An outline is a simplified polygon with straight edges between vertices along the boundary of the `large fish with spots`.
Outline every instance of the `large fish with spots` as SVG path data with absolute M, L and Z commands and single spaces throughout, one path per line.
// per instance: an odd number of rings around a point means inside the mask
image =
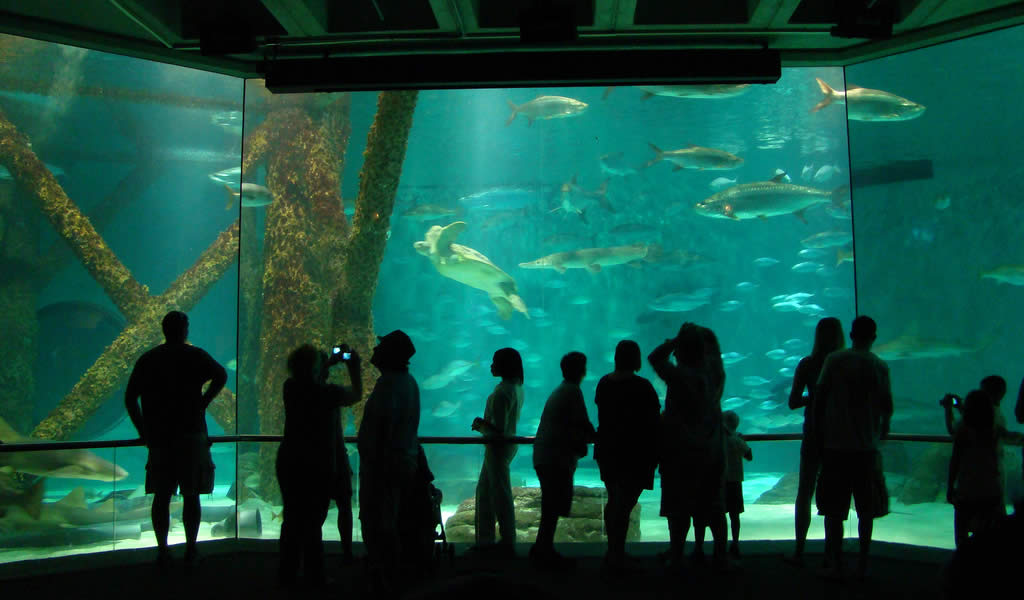
M 520 268 L 531 269 L 552 269 L 564 274 L 568 268 L 581 268 L 597 274 L 602 267 L 625 264 L 645 259 L 658 253 L 661 249 L 655 245 L 634 244 L 634 245 L 600 248 L 590 248 L 554 253 L 529 262 L 518 263 Z
M 662 85 L 640 86 L 634 86 L 643 92 L 643 101 L 655 96 L 694 99 L 719 99 L 735 97 L 748 91 L 750 84 L 691 84 L 687 85 Z M 615 87 L 607 87 L 601 99 L 606 99 Z
M 792 214 L 804 221 L 804 212 L 807 208 L 820 204 L 841 204 L 845 201 L 847 186 L 842 186 L 831 192 L 811 187 L 784 182 L 785 173 L 775 176 L 772 180 L 737 185 L 721 191 L 696 204 L 694 208 L 699 215 L 714 218 L 737 220 L 753 219 Z

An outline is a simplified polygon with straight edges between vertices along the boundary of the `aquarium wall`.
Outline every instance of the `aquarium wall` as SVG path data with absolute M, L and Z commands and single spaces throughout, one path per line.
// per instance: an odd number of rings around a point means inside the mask
M 546 397 L 561 382 L 559 359 L 570 350 L 589 356 L 583 390 L 591 420 L 597 423 L 593 395 L 598 379 L 612 370 L 615 344 L 624 339 L 635 339 L 646 354 L 689 319 L 713 327 L 720 340 L 728 374 L 724 408 L 738 412 L 744 434 L 798 434 L 803 416 L 786 405 L 795 364 L 810 351 L 815 323 L 825 314 L 852 318 L 854 306 L 846 126 L 842 108 L 811 113 L 821 96 L 816 77 L 842 87 L 841 69 L 791 69 L 773 86 L 714 86 L 699 90 L 604 88 L 419 91 L 409 129 L 390 132 L 406 144 L 400 171 L 387 170 L 392 154 L 378 155 L 391 94 L 366 93 L 272 96 L 255 80 L 247 82 L 242 186 L 254 193 L 242 199 L 240 370 L 259 365 L 252 392 L 240 381 L 239 420 L 241 431 L 274 435 L 282 432 L 281 388 L 287 351 L 308 340 L 322 348 L 348 342 L 367 358 L 375 343 L 361 318 L 371 309 L 373 334 L 403 328 L 418 348 L 409 368 L 421 386 L 420 435 L 475 437 L 470 427 L 497 381 L 489 372 L 493 353 L 504 346 L 519 350 L 525 365 L 525 398 L 517 433 L 535 434 Z M 428 444 L 425 451 L 441 491 L 452 540 L 472 540 L 472 519 L 459 510 L 473 496 L 483 453 L 479 445 Z M 767 444 L 750 467 L 750 504 L 798 467 L 796 444 Z M 278 503 L 272 462 L 275 446 L 266 443 L 240 458 L 240 487 L 257 502 Z M 667 540 L 667 530 L 658 515 L 658 490 L 644 495 L 636 539 Z M 363 209 L 373 188 L 371 172 L 395 188 L 387 226 L 374 227 L 374 212 Z M 526 501 L 538 492 L 530 445 L 521 447 L 512 465 L 513 482 Z M 603 489 L 595 462 L 587 458 L 577 471 L 576 484 L 599 496 Z M 344 287 L 358 282 L 347 269 L 374 271 L 377 284 L 371 296 Z M 340 152 L 341 169 L 325 181 L 316 166 L 330 152 Z M 524 541 L 536 532 L 536 507 L 524 506 L 520 522 Z M 358 405 L 347 416 L 347 433 L 353 436 L 362 410 Z M 791 507 L 774 536 L 791 536 Z M 646 365 L 642 370 L 664 397 L 665 386 Z M 265 519 L 263 537 L 275 537 L 279 523 Z M 324 535 L 336 539 L 332 507 Z M 585 538 L 591 542 L 602 535 L 600 519 Z M 356 254 L 361 236 L 379 241 Z M 330 198 L 329 209 L 317 208 L 317 197 Z M 358 452 L 350 445 L 350 460 L 358 470 Z
M 889 363 L 895 400 L 893 431 L 927 434 L 946 434 L 941 398 L 949 392 L 964 397 L 989 374 L 1005 377 L 1009 390 L 997 417 L 1014 429 L 1014 407 L 1022 374 L 1018 359 L 1024 347 L 1013 325 L 1019 318 L 1024 268 L 1016 240 L 1023 214 L 1018 192 L 1019 168 L 1015 157 L 1024 120 L 1013 99 L 1024 84 L 1024 76 L 1003 58 L 1024 51 L 1024 29 L 1014 28 L 847 67 L 847 107 L 855 84 L 864 98 L 874 89 L 890 93 L 911 104 L 875 95 L 874 112 L 879 120 L 850 119 L 849 129 L 853 184 L 858 311 L 876 318 L 879 327 L 875 351 Z M 917 514 L 936 511 L 939 522 L 948 523 L 953 510 L 945 504 L 946 471 L 951 450 L 948 444 L 907 444 L 911 467 L 890 479 L 906 478 L 906 484 L 895 490 L 900 502 Z M 1012 447 L 1002 450 L 1008 502 L 1021 497 L 1021 453 Z M 914 104 L 926 107 L 921 113 L 904 113 L 908 121 L 884 116 Z
M 444 443 L 449 437 L 476 439 L 470 427 L 497 381 L 490 373 L 491 356 L 502 346 L 519 350 L 525 366 L 525 400 L 516 433 L 534 436 L 546 398 L 560 382 L 559 358 L 573 350 L 589 357 L 583 391 L 590 420 L 598 425 L 593 396 L 599 378 L 612 370 L 615 344 L 634 339 L 646 354 L 690 320 L 717 332 L 727 375 L 722 405 L 740 416 L 739 432 L 753 437 L 754 460 L 746 464 L 744 538 L 791 539 L 802 413 L 787 408 L 794 367 L 811 350 L 816 322 L 835 315 L 847 330 L 857 311 L 879 321 L 878 353 L 890 363 L 896 400 L 895 433 L 945 434 L 938 400 L 947 390 L 963 395 L 987 373 L 1002 373 L 1015 391 L 1014 342 L 1006 331 L 1020 277 L 1012 251 L 1010 140 L 1018 118 L 1007 109 L 1017 75 L 984 58 L 1020 42 L 1015 29 L 847 68 L 787 68 L 775 85 L 448 90 L 271 95 L 259 80 L 242 80 L 8 36 L 0 38 L 0 165 L 0 270 L 1 337 L 0 440 L 129 443 L 138 436 L 124 414 L 124 385 L 136 358 L 162 341 L 158 320 L 172 307 L 188 312 L 191 340 L 227 367 L 230 381 L 207 414 L 217 469 L 216 489 L 204 502 L 202 537 L 279 537 L 282 503 L 273 465 L 284 417 L 281 395 L 288 352 L 306 342 L 324 350 L 343 342 L 362 353 L 367 394 L 377 374 L 367 360 L 379 335 L 402 328 L 418 348 L 409 366 L 421 389 L 420 427 L 451 541 L 473 541 L 472 501 L 482 459 L 481 445 Z M 88 479 L 6 469 L 0 472 L 0 561 L 152 545 L 144 483 L 146 450 L 132 446 L 87 449 L 60 459 L 95 465 Z M 888 442 L 883 452 L 894 511 L 875 527 L 878 539 L 951 548 L 952 512 L 942 501 L 949 444 Z M 603 483 L 590 456 L 579 464 L 573 522 L 559 527 L 557 541 L 603 541 Z M 512 464 L 520 542 L 532 540 L 539 515 L 531 445 L 522 444 Z M 629 533 L 632 541 L 667 541 L 658 484 L 643 494 Z M 354 436 L 363 414 L 361 401 L 342 414 L 346 436 Z M 325 539 L 338 540 L 334 505 L 324 526 Z M 641 370 L 664 400 L 665 386 L 646 364 Z M 358 451 L 348 444 L 349 462 L 358 475 Z M 18 453 L 23 466 L 48 454 Z M 344 368 L 335 368 L 331 380 L 347 384 Z M 809 535 L 822 538 L 819 518 Z
M 0 359 L 0 438 L 5 444 L 20 441 L 105 441 L 137 439 L 138 435 L 125 414 L 124 387 L 136 357 L 161 341 L 160 318 L 171 307 L 189 312 L 192 340 L 230 368 L 229 390 L 236 390 L 238 207 L 227 211 L 228 187 L 238 188 L 241 153 L 242 82 L 230 77 L 10 36 L 0 36 L 0 126 L 5 155 L 0 160 Z M 0 478 L 0 560 L 6 561 L 78 551 L 154 545 L 149 525 L 149 496 L 144 495 L 146 449 L 138 447 L 3 454 Z M 236 477 L 234 444 L 217 444 L 213 449 L 217 466 L 214 505 L 234 506 L 226 495 Z M 228 391 L 212 405 L 208 422 L 211 434 L 235 433 L 234 396 Z M 205 523 L 202 538 L 216 537 Z M 235 167 L 235 175 L 210 176 Z

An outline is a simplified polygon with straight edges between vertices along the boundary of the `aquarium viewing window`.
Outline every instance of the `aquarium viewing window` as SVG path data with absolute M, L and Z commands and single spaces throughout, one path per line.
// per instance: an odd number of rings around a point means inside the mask
M 0 381 L 0 465 L 23 465 L 0 471 L 0 561 L 149 546 L 149 497 L 142 493 L 146 454 L 124 412 L 123 387 L 136 357 L 162 340 L 158 320 L 172 307 L 190 314 L 190 339 L 229 369 L 229 384 L 207 412 L 216 470 L 215 493 L 205 498 L 201 538 L 278 538 L 281 504 L 273 463 L 283 426 L 281 394 L 287 354 L 298 345 L 348 343 L 368 357 L 378 334 L 402 328 L 418 348 L 409 366 L 421 389 L 420 434 L 439 489 L 450 540 L 473 541 L 473 520 L 462 501 L 473 498 L 483 450 L 470 426 L 496 382 L 488 367 L 497 348 L 514 347 L 525 363 L 524 402 L 517 429 L 521 444 L 512 465 L 521 542 L 537 534 L 531 443 L 547 396 L 560 383 L 559 359 L 573 349 L 589 357 L 582 389 L 595 426 L 594 388 L 612 368 L 616 342 L 632 338 L 646 354 L 689 320 L 711 328 L 718 335 L 727 374 L 721 409 L 736 412 L 755 455 L 746 468 L 744 539 L 791 539 L 802 413 L 788 407 L 794 367 L 811 349 L 818 319 L 870 314 L 879 324 L 876 352 L 890 364 L 895 399 L 894 434 L 882 451 L 893 512 L 874 527 L 876 540 L 952 548 L 952 508 L 943 501 L 949 446 L 939 400 L 946 391 L 965 395 L 985 374 L 1002 374 L 1012 390 L 1000 409 L 1011 427 L 1021 342 L 1010 334 L 1023 268 L 1014 253 L 1016 173 L 1008 164 L 1023 124 L 1011 101 L 1023 75 L 988 56 L 1024 46 L 1021 30 L 1012 29 L 844 68 L 784 68 L 776 83 L 406 90 L 273 94 L 265 83 L 10 36 L 0 41 L 0 286 Z M 602 542 L 603 483 L 590 455 L 576 471 L 580 525 L 559 530 L 557 541 Z M 630 528 L 630 541 L 667 541 L 658 485 L 642 494 Z M 50 458 L 96 467 L 86 480 L 30 467 Z M 344 416 L 350 461 L 359 473 L 354 437 L 363 410 L 357 405 Z M 1004 471 L 1020 474 L 1020 452 L 1006 450 Z M 665 386 L 646 364 L 641 370 L 664 400 Z M 1007 498 L 1021 496 L 1019 477 L 1007 476 Z M 80 442 L 75 455 L 41 445 Z M 333 506 L 323 533 L 338 540 Z M 814 519 L 809 537 L 822 537 L 820 519 Z M 377 374 L 366 364 L 367 388 Z

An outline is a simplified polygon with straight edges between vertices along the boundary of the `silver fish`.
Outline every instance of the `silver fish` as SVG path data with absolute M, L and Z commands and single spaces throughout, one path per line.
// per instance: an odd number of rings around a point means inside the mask
M 867 121 L 901 121 L 914 119 L 920 117 L 927 107 L 888 92 L 854 86 L 849 86 L 845 92 L 835 90 L 821 79 L 815 78 L 825 97 L 810 111 L 815 113 L 833 103 L 842 104 L 847 104 L 847 114 L 849 120 Z
M 657 155 L 644 166 L 649 167 L 658 162 L 664 160 L 671 162 L 675 165 L 673 170 L 688 169 L 711 170 L 730 170 L 742 166 L 744 159 L 723 150 L 697 146 L 692 144 L 683 149 L 665 151 L 649 142 L 649 146 Z
M 508 100 L 508 104 L 512 112 L 506 122 L 506 126 L 510 125 L 520 113 L 526 117 L 530 126 L 537 119 L 545 119 L 564 118 L 576 116 L 582 113 L 588 108 L 588 104 L 578 100 L 560 96 L 541 96 L 519 106 Z

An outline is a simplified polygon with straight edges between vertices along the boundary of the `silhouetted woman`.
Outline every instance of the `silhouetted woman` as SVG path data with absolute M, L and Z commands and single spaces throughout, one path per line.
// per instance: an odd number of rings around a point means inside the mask
M 285 417 L 283 440 L 279 448 L 276 463 L 276 471 L 283 501 L 283 520 L 281 528 L 279 577 L 282 584 L 289 585 L 296 581 L 300 563 L 304 563 L 305 578 L 312 583 L 319 586 L 325 582 L 322 536 L 322 528 L 334 489 L 338 470 L 336 448 L 340 432 L 332 413 L 337 407 L 350 405 L 358 401 L 360 397 L 347 388 L 325 382 L 326 371 L 320 353 L 314 346 L 306 344 L 293 351 L 289 356 L 287 364 L 290 376 L 283 386 Z M 359 378 L 359 357 L 354 351 L 348 361 L 350 375 L 354 382 Z M 328 367 L 342 356 L 340 352 L 328 360 Z
M 615 370 L 601 378 L 596 389 L 595 400 L 598 410 L 598 425 L 594 454 L 607 490 L 608 498 L 604 516 L 608 545 L 604 568 L 613 571 L 620 571 L 626 568 L 625 544 L 631 512 L 643 490 L 652 489 L 658 460 L 658 440 L 655 434 L 658 430 L 660 414 L 660 400 L 650 381 L 635 374 L 641 367 L 641 352 L 637 343 L 629 339 L 618 342 L 614 355 Z
M 811 505 L 821 465 L 822 443 L 822 407 L 815 400 L 815 388 L 826 357 L 831 353 L 845 347 L 844 335 L 840 320 L 831 316 L 820 320 L 816 326 L 814 342 L 811 354 L 801 359 L 796 368 L 789 398 L 789 407 L 794 410 L 805 407 L 802 444 L 801 442 L 798 490 L 794 506 L 796 543 L 793 555 L 785 557 L 787 561 L 796 565 L 803 565 L 803 554 L 811 516 Z M 802 394 L 806 387 L 807 395 Z
M 716 569 L 728 568 L 724 494 L 725 450 L 720 399 L 724 389 L 725 373 L 716 336 L 711 330 L 691 323 L 684 323 L 676 337 L 665 341 L 648 356 L 649 363 L 668 386 L 662 420 L 660 469 L 662 486 L 661 515 L 668 518 L 671 547 L 665 556 L 676 566 L 681 565 L 685 541 L 691 521 L 710 526 L 714 540 L 714 558 Z M 675 356 L 676 365 L 669 361 L 670 354 Z
M 477 551 L 495 550 L 505 556 L 513 556 L 516 533 L 514 507 L 510 479 L 510 464 L 517 452 L 517 444 L 502 441 L 516 436 L 517 425 L 524 398 L 523 392 L 524 372 L 520 354 L 514 348 L 502 348 L 494 353 L 491 368 L 492 375 L 502 378 L 487 400 L 483 417 L 474 419 L 472 429 L 483 434 L 488 441 L 485 446 L 484 459 L 476 490 L 475 530 Z M 495 520 L 502 540 L 495 548 Z

